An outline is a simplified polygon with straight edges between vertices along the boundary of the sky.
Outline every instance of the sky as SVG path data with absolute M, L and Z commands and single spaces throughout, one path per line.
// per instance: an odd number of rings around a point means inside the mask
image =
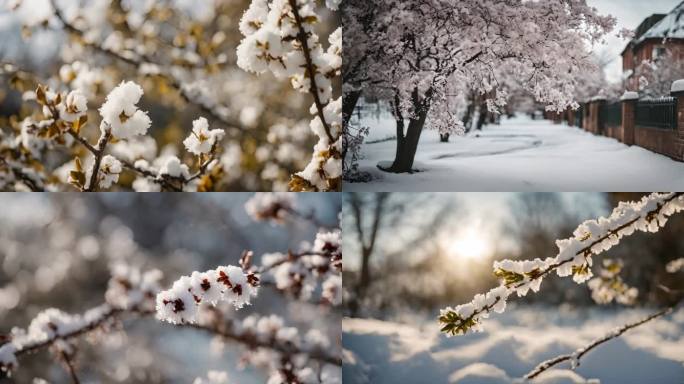
M 607 37 L 605 42 L 602 46 L 596 47 L 595 52 L 604 52 L 610 55 L 609 57 L 613 59 L 605 70 L 608 81 L 613 82 L 618 82 L 621 80 L 622 68 L 622 63 L 620 54 L 626 45 L 627 41 L 616 36 L 619 31 L 623 28 L 627 28 L 633 30 L 647 17 L 654 13 L 668 13 L 683 0 L 587 0 L 588 4 L 597 8 L 601 14 L 610 14 L 617 18 L 617 25 L 614 31 Z

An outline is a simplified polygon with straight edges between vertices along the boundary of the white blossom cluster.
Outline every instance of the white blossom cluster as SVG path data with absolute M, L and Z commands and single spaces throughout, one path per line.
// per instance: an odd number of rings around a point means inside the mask
M 555 241 L 560 252 L 552 258 L 519 261 L 507 260 L 493 262 L 494 274 L 502 280 L 498 293 L 504 301 L 513 291 L 520 297 L 526 295 L 530 289 L 537 293 L 544 277 L 554 270 L 561 277 L 572 275 L 575 282 L 583 283 L 594 277 L 591 268 L 593 255 L 597 255 L 617 245 L 623 237 L 628 236 L 638 231 L 645 232 L 656 232 L 665 225 L 670 215 L 684 210 L 684 195 L 680 193 L 653 193 L 636 202 L 620 202 L 610 216 L 583 222 L 574 232 L 574 237 Z M 454 308 L 448 308 L 442 311 L 439 319 L 443 326 L 442 331 L 452 335 L 465 333 L 471 329 L 479 330 L 479 319 L 492 309 L 492 299 L 485 295 L 476 301 Z M 616 294 L 614 298 L 626 303 L 634 300 L 638 292 L 625 286 L 622 296 Z M 605 292 L 600 294 L 602 300 L 607 298 Z M 598 287 L 599 283 L 591 283 Z
M 286 218 L 291 214 L 296 207 L 296 198 L 293 194 L 284 192 L 256 192 L 253 197 L 246 202 L 245 209 L 252 218 L 257 221 L 270 220 L 276 223 L 283 223 Z
M 590 280 L 587 285 L 592 291 L 591 295 L 593 300 L 599 304 L 608 304 L 614 300 L 623 305 L 633 305 L 638 295 L 638 288 L 630 287 L 625 284 L 620 276 L 623 266 L 623 260 L 603 259 L 602 267 L 598 276 Z
M 203 117 L 201 117 L 194 121 L 193 122 L 193 127 L 190 135 L 183 142 L 188 151 L 196 155 L 208 154 L 216 144 L 222 140 L 224 135 L 224 130 L 220 129 L 209 129 L 208 121 Z
M 49 308 L 41 312 L 32 320 L 27 329 L 13 328 L 9 342 L 0 346 L 0 370 L 8 372 L 18 367 L 17 354 L 36 346 L 60 339 L 68 339 L 84 329 L 94 326 L 103 322 L 113 309 L 108 305 L 103 305 L 92 309 L 81 315 L 72 315 L 55 308 Z
M 222 266 L 202 273 L 196 271 L 190 276 L 183 276 L 174 283 L 171 289 L 159 292 L 156 297 L 156 303 L 157 319 L 175 324 L 190 323 L 195 323 L 197 319 L 198 306 L 203 303 L 215 305 L 220 301 L 225 301 L 234 305 L 238 309 L 250 304 L 250 299 L 257 295 L 259 279 L 253 272 L 245 272 L 242 268 L 234 266 Z
M 669 273 L 675 273 L 684 269 L 684 258 L 679 258 L 669 262 L 666 266 L 666 271 Z
M 275 284 L 276 288 L 302 300 L 309 300 L 316 288 L 318 280 L 322 282 L 321 298 L 326 302 L 335 306 L 342 303 L 342 281 L 341 272 L 342 266 L 341 233 L 338 229 L 334 231 L 318 233 L 312 247 L 306 247 L 296 255 L 279 253 L 263 254 L 262 259 L 262 265 L 268 272 L 268 277 L 272 279 Z
M 146 112 L 138 109 L 137 104 L 144 93 L 142 87 L 132 81 L 128 81 L 120 84 L 109 93 L 104 104 L 101 107 L 99 111 L 103 119 L 100 128 L 103 131 L 111 129 L 112 135 L 119 139 L 127 139 L 137 135 L 144 135 L 151 125 L 151 121 Z
M 113 265 L 111 269 L 111 277 L 108 284 L 108 288 L 105 294 L 105 298 L 108 304 L 115 308 L 125 310 L 134 310 L 144 312 L 150 312 L 155 310 L 156 304 L 156 295 L 161 289 L 160 282 L 163 276 L 162 272 L 156 269 L 143 272 L 138 268 L 120 262 Z
M 587 285 L 591 291 L 591 297 L 597 304 L 608 304 L 614 300 L 621 304 L 628 305 L 633 305 L 640 291 L 634 287 L 630 287 L 621 280 L 620 273 L 624 265 L 622 260 L 603 259 L 603 264 L 598 276 L 590 280 Z
M 311 129 L 319 138 L 311 161 L 304 170 L 295 175 L 290 185 L 292 190 L 337 190 L 342 171 L 341 158 L 341 98 L 333 100 L 333 80 L 340 75 L 342 60 L 342 32 L 340 27 L 329 36 L 329 46 L 327 50 L 323 48 L 313 26 L 320 20 L 316 12 L 316 3 L 312 0 L 278 0 L 270 2 L 263 0 L 253 0 L 240 21 L 240 30 L 245 37 L 237 48 L 238 66 L 247 71 L 259 74 L 269 72 L 281 79 L 289 79 L 294 88 L 302 92 L 311 93 L 315 101 L 310 110 L 314 117 L 310 125 Z M 331 1 L 327 3 L 331 9 L 336 10 L 340 1 Z

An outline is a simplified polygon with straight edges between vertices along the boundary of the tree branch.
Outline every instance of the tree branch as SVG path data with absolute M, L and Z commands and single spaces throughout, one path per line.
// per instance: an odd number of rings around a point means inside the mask
M 221 329 L 207 325 L 197 324 L 191 324 L 177 324 L 176 326 L 196 329 L 204 331 L 221 337 L 225 339 L 238 342 L 253 349 L 260 348 L 267 348 L 282 353 L 287 356 L 291 356 L 301 354 L 305 354 L 314 360 L 320 361 L 338 366 L 342 366 L 341 358 L 327 354 L 321 351 L 305 351 L 291 344 L 279 342 L 277 340 L 269 341 L 264 341 L 260 340 L 255 336 L 251 334 L 244 334 L 240 335 L 229 331 L 230 330 Z
M 573 369 L 578 365 L 581 358 L 588 352 L 606 342 L 618 337 L 630 329 L 637 327 L 659 317 L 669 314 L 673 310 L 676 304 L 654 313 L 647 317 L 635 322 L 624 325 L 616 329 L 604 336 L 593 341 L 582 348 L 570 354 L 561 355 L 543 362 L 539 364 L 532 370 L 523 377 L 526 379 L 532 379 L 553 366 L 565 361 L 571 360 L 573 363 L 572 367 Z
M 298 29 L 297 39 L 301 44 L 306 63 L 306 71 L 308 72 L 310 83 L 310 87 L 309 92 L 312 94 L 317 111 L 318 116 L 324 128 L 331 145 L 335 142 L 335 138 L 332 135 L 329 125 L 324 116 L 324 106 L 320 99 L 315 78 L 315 70 L 308 43 L 308 37 L 306 32 L 304 29 L 301 17 L 299 13 L 296 0 L 288 0 L 292 9 Z
M 64 351 L 60 351 L 60 355 L 64 362 L 68 372 L 70 375 L 73 384 L 80 384 L 80 382 L 76 374 L 74 366 L 69 357 Z
M 95 191 L 97 187 L 98 180 L 98 176 L 100 165 L 106 146 L 111 136 L 111 131 L 107 128 L 102 132 L 97 144 L 95 148 L 93 153 L 94 157 L 94 162 L 91 171 L 91 176 L 84 190 L 84 191 L 89 192 Z

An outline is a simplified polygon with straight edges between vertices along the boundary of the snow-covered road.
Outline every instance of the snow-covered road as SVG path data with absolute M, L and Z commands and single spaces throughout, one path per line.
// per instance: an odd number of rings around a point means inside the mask
M 486 126 L 482 132 L 471 132 L 467 137 L 455 137 L 448 143 L 440 143 L 437 132 L 428 130 L 423 132 L 414 167 L 422 172 L 411 174 L 389 174 L 376 169 L 377 162 L 393 160 L 396 141 L 387 140 L 364 145 L 360 169 L 372 173 L 373 179 L 370 183 L 344 183 L 344 191 L 621 191 L 684 190 L 684 164 L 636 146 L 629 147 L 611 138 L 593 135 L 578 128 L 555 124 L 544 120 L 531 120 L 523 115 L 498 124 Z M 371 142 L 394 135 L 394 122 L 386 115 L 379 118 L 364 119 L 362 123 L 371 126 Z

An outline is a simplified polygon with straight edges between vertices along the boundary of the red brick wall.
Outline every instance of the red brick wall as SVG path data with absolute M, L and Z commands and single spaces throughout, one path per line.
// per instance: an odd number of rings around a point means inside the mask
M 674 158 L 678 157 L 675 150 L 675 139 L 677 134 L 676 131 L 652 128 L 641 127 L 637 125 L 635 128 L 635 145 L 637 145 L 655 152 Z
M 623 131 L 622 126 L 605 126 L 604 129 L 604 135 L 610 137 L 614 138 L 622 142 L 624 142 L 623 137 Z

